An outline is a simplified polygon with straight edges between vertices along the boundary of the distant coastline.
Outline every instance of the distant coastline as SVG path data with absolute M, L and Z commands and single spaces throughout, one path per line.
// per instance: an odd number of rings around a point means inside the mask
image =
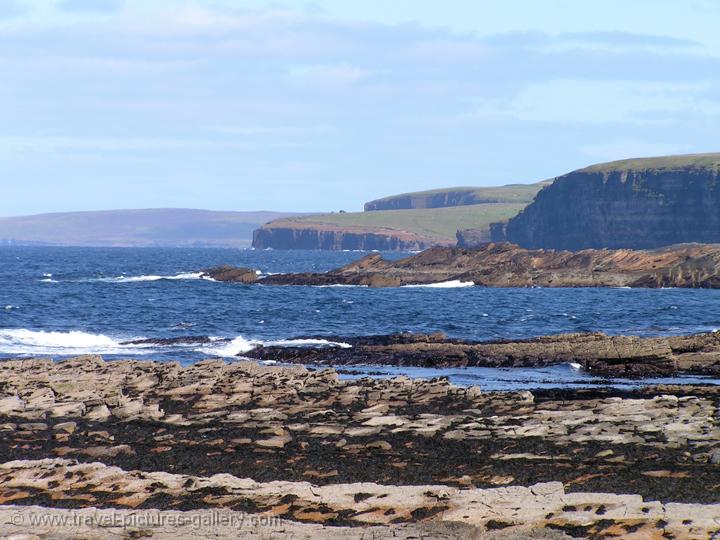
M 103 247 L 218 247 L 247 248 L 251 246 L 253 231 L 267 221 L 300 215 L 296 213 L 263 211 L 251 212 L 215 211 L 195 209 L 167 209 L 112 210 L 100 211 L 53 213 L 12 217 L 0 217 L 0 246 L 70 246 Z

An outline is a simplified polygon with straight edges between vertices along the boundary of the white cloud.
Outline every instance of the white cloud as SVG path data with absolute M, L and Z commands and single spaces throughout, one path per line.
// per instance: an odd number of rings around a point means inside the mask
M 57 6 L 62 10 L 72 12 L 108 13 L 120 11 L 125 6 L 125 0 L 61 0 Z
M 560 123 L 664 123 L 675 121 L 679 113 L 693 113 L 711 116 L 720 115 L 720 102 L 706 97 L 711 85 L 700 83 L 678 83 L 637 81 L 569 80 L 565 79 L 531 84 L 521 90 L 513 98 L 478 101 L 477 114 L 481 116 L 510 116 L 523 121 Z
M 0 19 L 11 18 L 17 17 L 26 14 L 28 10 L 26 6 L 22 4 L 17 0 L 0 0 Z
M 13 156 L 20 154 L 60 154 L 76 152 L 87 152 L 112 153 L 172 150 L 248 149 L 256 149 L 259 143 L 252 140 L 240 140 L 224 139 L 220 140 L 132 137 L 121 138 L 117 137 L 108 138 L 96 137 L 56 136 L 1 136 L 0 141 L 0 154 Z M 263 141 L 262 146 L 295 147 L 299 144 L 273 141 L 269 143 Z
M 366 78 L 369 73 L 365 70 L 358 67 L 346 65 L 301 65 L 290 67 L 287 71 L 287 77 L 290 82 L 299 86 L 317 89 L 326 89 L 330 90 L 342 88 L 350 86 Z

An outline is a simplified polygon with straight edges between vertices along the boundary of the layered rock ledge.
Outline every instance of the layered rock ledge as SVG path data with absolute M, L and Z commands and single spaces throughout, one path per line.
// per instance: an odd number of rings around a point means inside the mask
M 477 538 L 659 537 L 708 538 L 720 531 L 720 431 L 717 421 L 719 388 L 678 386 L 648 387 L 628 393 L 609 390 L 483 393 L 480 387 L 456 388 L 445 380 L 379 379 L 341 380 L 333 369 L 312 370 L 302 367 L 264 367 L 252 362 L 205 361 L 183 369 L 179 364 L 144 361 L 107 361 L 95 356 L 56 362 L 49 360 L 10 360 L 0 365 L 0 517 L 15 516 L 4 531 L 44 534 L 46 538 L 73 537 L 71 533 L 16 522 L 49 506 L 66 515 L 83 508 L 116 509 L 137 514 L 213 511 L 279 519 L 252 530 L 195 530 L 195 537 L 364 538 L 368 537 Z M 147 527 L 123 531 L 126 537 L 190 538 L 192 531 Z M 97 526 L 92 537 L 109 538 L 118 531 Z
M 695 288 L 720 288 L 720 244 L 685 244 L 653 250 L 599 250 L 589 249 L 576 252 L 521 248 L 509 243 L 490 243 L 475 249 L 434 247 L 416 255 L 398 260 L 386 260 L 379 254 L 372 254 L 345 266 L 325 273 L 280 274 L 261 277 L 255 281 L 265 285 L 356 285 L 376 287 L 395 287 L 407 285 L 423 285 L 454 281 L 489 287 L 640 287 L 651 288 L 672 287 Z M 222 272 L 211 269 L 205 271 L 205 276 L 221 281 L 248 283 L 242 278 L 236 280 L 226 266 Z
M 720 376 L 720 333 L 711 332 L 692 335 L 663 337 L 611 336 L 600 333 L 584 333 L 562 334 L 519 340 L 502 340 L 478 342 L 449 338 L 443 334 L 415 334 L 409 333 L 356 337 L 325 337 L 332 343 L 344 343 L 351 346 L 341 348 L 325 346 L 259 346 L 250 351 L 241 353 L 243 357 L 287 363 L 311 365 L 381 365 L 443 368 L 448 367 L 543 367 L 572 362 L 594 375 L 613 377 L 647 377 L 686 374 Z

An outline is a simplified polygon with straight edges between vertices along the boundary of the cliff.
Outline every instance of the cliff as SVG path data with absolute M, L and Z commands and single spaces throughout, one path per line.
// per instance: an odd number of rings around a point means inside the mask
M 720 288 L 720 245 L 681 245 L 655 250 L 640 251 L 626 250 L 585 250 L 577 252 L 546 250 L 529 250 L 510 244 L 490 243 L 476 249 L 434 247 L 414 256 L 392 261 L 383 259 L 379 254 L 370 255 L 343 267 L 325 273 L 281 274 L 262 277 L 257 282 L 267 285 L 361 285 L 375 287 L 394 287 L 408 285 L 428 285 L 446 282 L 494 287 L 647 287 Z M 236 281 L 221 274 L 232 275 L 226 268 L 218 275 L 206 270 L 206 276 L 223 281 Z
M 271 223 L 253 232 L 253 246 L 257 249 L 299 249 L 387 251 L 419 251 L 442 242 L 436 238 L 432 238 L 412 233 L 389 229 L 333 226 L 329 225 L 309 224 L 304 226 L 296 223 L 287 223 L 282 227 Z
M 419 209 L 500 203 L 530 203 L 535 195 L 546 183 L 542 182 L 530 185 L 520 184 L 492 187 L 458 187 L 408 193 L 390 196 L 368 202 L 363 206 L 366 212 L 373 211 Z
M 458 230 L 456 233 L 457 247 L 464 248 L 472 248 L 479 247 L 491 241 L 492 235 L 492 230 L 488 227 L 475 229 L 468 229 Z
M 545 248 L 577 250 L 587 248 L 622 248 L 645 249 L 687 242 L 720 243 L 720 184 L 718 180 L 720 169 L 720 153 L 682 156 L 628 160 L 592 166 L 560 177 L 537 194 L 535 201 L 507 223 L 504 236 L 500 226 L 494 230 L 492 241 L 506 240 L 528 248 Z
M 292 249 L 418 251 L 436 245 L 454 245 L 457 229 L 473 228 L 484 230 L 489 237 L 489 223 L 500 220 L 506 220 L 515 215 L 524 207 L 526 203 L 489 203 L 478 205 L 412 210 L 393 210 L 349 213 L 343 212 L 288 218 L 269 222 L 254 233 L 253 246 L 258 249 Z

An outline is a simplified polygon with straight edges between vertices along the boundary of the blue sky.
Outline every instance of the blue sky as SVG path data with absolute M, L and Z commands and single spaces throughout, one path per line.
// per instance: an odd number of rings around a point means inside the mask
M 595 162 L 638 156 L 719 151 L 717 129 L 720 113 L 720 3 L 713 0 L 503 0 L 375 0 L 294 2 L 183 0 L 0 0 L 0 215 L 117 208 L 186 207 L 233 210 L 327 211 L 360 209 L 364 201 L 393 193 L 455 185 L 497 185 L 546 179 Z

